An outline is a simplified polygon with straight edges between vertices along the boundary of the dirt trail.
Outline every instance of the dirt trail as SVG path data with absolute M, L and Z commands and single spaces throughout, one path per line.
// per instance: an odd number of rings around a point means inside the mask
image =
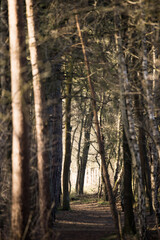
M 87 202 L 82 201 L 80 200 L 71 202 L 71 211 L 58 211 L 56 217 L 56 221 L 54 227 L 54 231 L 56 235 L 53 240 L 117 240 L 114 227 L 114 223 L 111 214 L 110 208 L 108 204 L 101 204 L 97 202 L 97 199 L 92 197 L 90 201 L 87 197 Z M 155 227 L 154 218 L 153 214 L 152 216 L 147 215 L 147 221 L 149 229 L 148 234 L 148 240 L 155 240 L 159 239 L 157 235 L 157 231 Z M 123 212 L 121 217 L 122 221 L 123 226 Z M 137 224 L 137 218 L 136 221 Z M 160 227 L 159 230 L 160 232 Z
M 112 235 L 115 234 L 114 224 L 111 215 L 109 206 L 105 205 L 101 205 L 96 202 L 86 203 L 72 202 L 71 205 L 71 211 L 59 211 L 57 215 L 57 218 L 55 224 L 56 240 L 103 240 L 111 235 L 113 236 L 108 239 L 117 239 Z

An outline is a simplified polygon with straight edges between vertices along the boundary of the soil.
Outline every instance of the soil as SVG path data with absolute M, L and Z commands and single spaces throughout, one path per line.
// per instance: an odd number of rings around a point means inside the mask
M 61 211 L 63 210 L 58 211 L 54 228 L 54 231 L 56 235 L 55 240 L 115 240 L 117 239 L 113 221 L 108 203 L 104 204 L 100 203 L 95 200 L 85 202 L 77 201 L 71 201 L 71 211 Z M 150 237 L 147 239 L 154 239 L 154 240 L 158 239 L 156 232 L 154 229 L 149 233 Z M 153 223 L 152 217 L 148 217 L 149 222 Z M 123 226 L 123 213 L 121 218 Z
M 71 210 L 69 211 L 59 211 L 57 215 L 57 219 L 55 223 L 56 237 L 57 235 L 56 240 L 99 240 L 103 238 L 107 237 L 115 233 L 113 220 L 112 219 L 110 211 L 109 206 L 99 206 L 96 202 L 88 203 L 80 203 L 72 202 L 71 205 Z

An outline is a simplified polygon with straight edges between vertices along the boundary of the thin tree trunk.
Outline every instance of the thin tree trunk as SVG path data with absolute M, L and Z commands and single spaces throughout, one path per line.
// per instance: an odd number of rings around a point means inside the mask
M 91 92 L 92 102 L 93 113 L 95 122 L 97 138 L 98 145 L 99 147 L 99 151 L 101 158 L 103 171 L 103 175 L 106 187 L 108 192 L 108 196 L 112 214 L 114 221 L 118 239 L 121 239 L 122 236 L 121 236 L 119 227 L 118 214 L 114 197 L 111 185 L 107 168 L 106 164 L 105 155 L 104 145 L 101 134 L 99 124 L 97 112 L 96 101 L 96 97 L 94 89 L 93 84 L 90 77 L 90 72 L 89 63 L 86 54 L 85 46 L 83 40 L 79 23 L 78 17 L 76 14 L 76 20 L 77 28 L 81 43 L 84 57 L 85 67 L 86 65 L 87 76 L 89 88 Z
M 107 190 L 104 179 L 103 174 L 103 169 L 102 164 L 100 164 L 101 166 L 100 165 L 101 171 L 101 193 L 100 193 L 103 197 L 103 199 L 104 201 L 108 201 L 108 197 Z M 100 118 L 99 122 L 100 128 L 101 133 L 103 130 L 103 113 L 105 98 L 105 93 L 103 93 L 102 100 L 103 98 L 102 103 L 102 104 L 100 108 L 100 115 L 99 113 Z M 112 170 L 113 170 L 111 164 L 110 160 L 107 163 L 107 169 L 109 164 L 110 164 Z M 102 135 L 103 139 L 104 142 L 104 135 Z M 108 158 L 109 160 L 110 158 L 110 157 Z
M 130 151 L 125 133 L 125 131 L 123 131 L 123 152 L 124 170 L 124 187 L 123 185 L 124 193 L 124 228 L 125 234 L 131 234 L 131 235 L 136 233 L 136 229 L 135 225 L 133 209 L 133 204 L 132 185 L 132 160 L 131 156 Z
M 91 109 L 89 109 L 89 114 L 86 115 L 86 118 L 84 126 L 84 132 L 85 130 L 84 137 L 84 143 L 83 152 L 81 158 L 80 174 L 79 181 L 79 190 L 78 188 L 79 194 L 83 194 L 84 183 L 85 173 L 87 163 L 88 155 L 90 144 L 90 134 L 92 125 L 93 113 Z
M 116 183 L 118 176 L 120 164 L 120 154 L 121 138 L 121 115 L 120 111 L 118 115 L 117 130 L 117 142 L 116 153 L 116 157 L 114 171 L 114 183 Z
M 73 145 L 75 141 L 75 136 L 79 126 L 79 122 L 78 121 L 77 125 L 73 131 L 71 143 L 71 152 L 72 154 L 73 146 Z
M 4 239 L 5 237 L 5 233 L 9 231 L 10 223 L 10 208 L 9 208 L 11 196 L 11 155 L 10 151 L 12 142 L 11 139 L 11 111 L 11 106 L 9 97 L 7 96 L 7 92 L 10 92 L 10 80 L 7 76 L 9 71 L 9 67 L 8 40 L 8 26 L 7 22 L 8 18 L 7 13 L 7 1 L 1 0 L 0 5 L 0 13 L 1 17 L 0 28 L 0 47 L 1 45 L 0 52 L 0 115 L 1 113 L 0 122 L 0 144 L 1 148 L 0 155 L 0 208 L 0 226 L 1 226 L 0 230 L 1 238 Z
M 69 74 L 66 85 L 66 95 L 65 112 L 66 117 L 65 122 L 65 156 L 63 170 L 63 209 L 65 210 L 69 210 L 70 208 L 69 189 L 68 189 L 70 174 L 71 155 L 71 100 L 72 82 L 72 63 L 70 63 L 69 72 Z
M 12 139 L 12 202 L 11 215 L 12 239 L 17 240 L 22 239 L 28 219 L 29 215 L 29 188 L 28 184 L 29 174 L 29 163 L 27 127 L 25 108 L 25 102 L 23 89 L 25 82 L 25 57 L 24 59 L 25 51 L 24 21 L 23 12 L 23 6 L 22 1 L 14 0 L 8 0 L 9 29 L 10 58 L 11 68 L 12 104 L 12 124 L 13 128 Z
M 142 179 L 145 190 L 146 188 L 146 193 L 149 201 L 150 213 L 151 214 L 153 214 L 152 198 L 151 183 L 151 178 L 149 162 L 148 155 L 147 156 L 146 139 L 145 132 L 143 128 L 144 121 L 143 112 L 143 100 L 139 98 L 141 97 L 138 95 L 139 96 L 135 96 L 135 104 L 136 110 L 135 112 L 137 116 L 138 124 L 138 141 L 140 153 L 141 162 L 142 170 Z
M 5 0 L 1 1 L 0 8 L 1 19 L 0 26 L 0 44 L 1 48 L 0 57 L 1 62 L 0 67 L 0 78 L 1 94 L 0 98 L 1 102 L 1 111 L 4 115 L 5 107 L 5 94 L 7 82 L 6 81 L 6 74 L 7 56 L 7 48 L 6 43 L 7 37 L 8 37 L 6 32 L 7 30 L 5 24 L 7 25 L 6 17 L 7 5 L 5 1 L 3 1 Z
M 80 133 L 79 138 L 78 144 L 77 159 L 77 172 L 76 187 L 76 193 L 79 193 L 79 184 L 80 176 L 81 160 L 82 160 L 80 155 L 81 153 L 81 144 L 83 131 L 84 119 L 84 115 L 81 117 L 83 117 L 81 121 Z
M 38 170 L 39 186 L 39 202 L 40 220 L 41 234 L 43 235 L 47 234 L 50 222 L 49 211 L 51 207 L 51 201 L 49 185 L 49 160 L 46 148 L 46 137 L 44 115 L 44 108 L 43 110 L 44 103 L 42 97 L 42 89 L 40 73 L 38 63 L 38 55 L 36 43 L 36 36 L 34 16 L 33 7 L 33 0 L 26 0 L 26 8 L 27 22 L 29 42 L 29 48 L 31 60 L 32 73 L 33 79 L 34 102 L 35 108 L 36 131 L 37 147 Z

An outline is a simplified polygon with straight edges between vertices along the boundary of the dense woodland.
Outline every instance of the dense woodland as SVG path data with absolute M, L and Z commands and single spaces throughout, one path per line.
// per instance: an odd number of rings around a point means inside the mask
M 4 240 L 9 239 L 15 240 L 26 239 L 55 239 L 54 226 L 57 211 L 60 207 L 65 210 L 70 210 L 70 169 L 71 161 L 76 161 L 77 167 L 76 194 L 84 195 L 84 180 L 89 150 L 93 140 L 96 145 L 96 154 L 101 160 L 101 184 L 98 195 L 109 201 L 110 208 L 114 221 L 118 239 L 123 239 L 127 236 L 131 239 L 149 239 L 148 232 L 149 227 L 146 220 L 146 215 L 151 214 L 156 227 L 157 235 L 160 236 L 159 228 L 160 220 L 159 192 L 160 174 L 160 68 L 160 2 L 156 0 L 122 0 L 85 0 L 75 1 L 65 0 L 0 0 L 0 20 L 0 157 L 0 239 Z M 117 204 L 120 200 L 124 214 L 124 221 L 123 232 L 120 228 Z M 73 140 L 76 133 L 79 137 L 78 142 Z M 76 158 L 73 159 L 73 148 L 76 153 Z

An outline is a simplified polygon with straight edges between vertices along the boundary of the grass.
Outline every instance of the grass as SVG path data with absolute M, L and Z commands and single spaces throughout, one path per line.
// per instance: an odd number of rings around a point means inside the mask
M 71 193 L 70 196 L 70 203 L 77 204 L 75 203 L 79 204 L 83 204 L 96 203 L 100 206 L 108 206 L 109 204 L 109 202 L 107 201 L 102 200 L 104 199 L 98 199 L 98 194 L 86 194 L 84 193 L 83 195 L 79 195 L 75 193 Z M 64 209 L 63 208 L 62 205 L 58 207 L 59 212 L 60 211 Z M 71 210 L 72 209 L 68 210 L 71 211 Z M 62 204 L 62 201 L 61 202 Z
M 109 202 L 107 201 L 102 200 L 104 199 L 100 200 L 102 199 L 98 200 L 98 204 L 104 206 L 102 205 L 107 206 L 109 205 Z
M 109 205 L 109 202 L 102 199 L 99 199 L 97 194 L 89 194 L 77 195 L 76 193 L 72 193 L 70 196 L 70 201 L 73 203 L 77 203 L 81 204 L 86 203 L 91 203 L 95 202 L 93 203 L 97 202 L 99 204 L 97 205 L 104 206 L 102 205 L 107 206 Z
M 97 194 L 88 194 L 78 195 L 74 193 L 72 193 L 70 197 L 71 202 L 84 203 L 89 203 L 96 202 L 98 201 Z

